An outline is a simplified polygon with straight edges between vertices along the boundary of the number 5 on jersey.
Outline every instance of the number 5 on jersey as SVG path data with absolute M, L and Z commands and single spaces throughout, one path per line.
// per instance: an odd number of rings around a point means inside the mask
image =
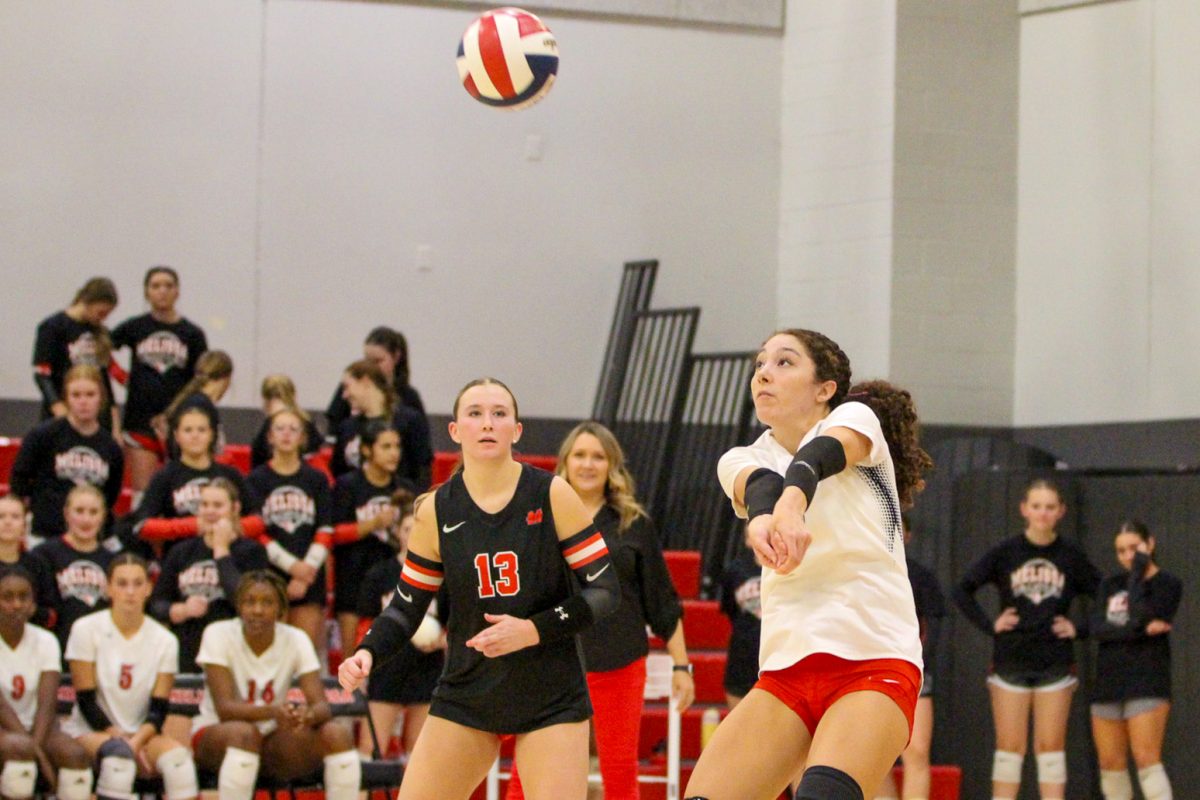
M 511 551 L 502 551 L 494 554 L 482 553 L 476 555 L 474 560 L 478 581 L 478 597 L 483 598 L 490 598 L 498 595 L 506 597 L 516 595 L 520 589 L 518 562 L 517 555 Z

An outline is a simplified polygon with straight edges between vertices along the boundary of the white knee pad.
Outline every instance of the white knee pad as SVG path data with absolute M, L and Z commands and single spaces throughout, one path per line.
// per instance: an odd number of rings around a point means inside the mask
M 95 792 L 98 800 L 136 800 L 133 791 L 137 770 L 134 753 L 125 740 L 113 738 L 102 744 L 96 755 L 98 766 Z
M 218 775 L 218 789 L 221 800 L 249 800 L 253 797 L 260 764 L 260 754 L 234 747 L 227 747 Z
M 58 772 L 57 789 L 56 793 L 59 800 L 90 800 L 92 790 L 93 774 L 91 769 L 78 769 L 60 768 Z
M 1038 753 L 1036 757 L 1038 777 L 1039 783 L 1052 784 L 1065 784 L 1067 779 L 1067 769 L 1065 752 L 1061 751 Z
M 995 750 L 994 757 L 992 779 L 995 782 L 1020 784 L 1021 776 L 1024 759 L 1024 754 L 1009 751 Z
M 14 800 L 24 800 L 33 796 L 38 771 L 36 761 L 27 761 L 10 760 L 5 762 L 3 768 L 0 772 L 0 796 Z
M 1101 790 L 1105 800 L 1133 800 L 1133 786 L 1127 769 L 1120 770 L 1101 770 L 1100 775 Z
M 1139 783 L 1146 800 L 1172 800 L 1173 796 L 1171 786 L 1163 765 L 1160 763 L 1138 770 Z
M 199 793 L 198 781 L 195 764 L 189 751 L 183 747 L 178 747 L 162 754 L 156 763 L 156 767 L 162 778 L 167 800 L 180 800 L 197 797 Z
M 356 800 L 361 786 L 361 762 L 359 754 L 356 750 L 350 750 L 324 756 L 324 768 L 323 783 L 327 800 Z

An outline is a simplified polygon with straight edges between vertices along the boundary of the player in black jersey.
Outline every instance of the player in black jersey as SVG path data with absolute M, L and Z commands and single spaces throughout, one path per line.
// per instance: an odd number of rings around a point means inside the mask
M 1101 787 L 1106 800 L 1131 800 L 1134 793 L 1127 766 L 1127 750 L 1132 752 L 1142 793 L 1146 800 L 1171 800 L 1172 788 L 1162 763 L 1162 746 L 1170 709 L 1171 687 L 1171 660 L 1169 636 L 1182 594 L 1182 581 L 1159 567 L 1154 557 L 1156 541 L 1144 523 L 1132 519 L 1121 524 L 1115 538 L 1116 557 L 1122 571 L 1102 581 L 1093 613 L 1092 634 L 1099 643 L 1091 709 L 1092 727 L 1101 773 Z
M 133 514 L 133 531 L 141 542 L 167 542 L 195 535 L 197 529 L 195 517 L 199 508 L 201 489 L 215 478 L 224 477 L 236 487 L 239 497 L 246 497 L 246 490 L 241 474 L 233 467 L 215 462 L 212 456 L 215 445 L 215 434 L 207 414 L 198 409 L 192 409 L 174 417 L 171 434 L 180 451 L 179 460 L 170 460 L 153 476 L 140 505 Z
M 401 459 L 398 470 L 400 476 L 409 480 L 421 491 L 429 487 L 431 477 L 433 454 L 428 422 L 423 413 L 398 403 L 396 397 L 383 372 L 371 361 L 363 360 L 351 364 L 345 372 L 343 382 L 344 393 L 355 414 L 338 425 L 330 466 L 332 474 L 338 476 L 358 466 L 358 442 L 363 425 L 375 420 L 387 420 L 401 434 Z
M 418 506 L 410 548 L 392 604 L 378 617 L 356 653 L 340 665 L 339 678 L 345 689 L 356 688 L 378 662 L 380 668 L 419 627 L 427 607 L 444 582 L 449 603 L 447 664 L 434 695 L 430 716 L 418 741 L 399 793 L 402 800 L 467 798 L 496 759 L 501 733 L 516 733 L 515 756 L 530 797 L 583 799 L 586 794 L 589 700 L 576 633 L 615 609 L 620 590 L 605 542 L 577 495 L 564 480 L 514 461 L 511 448 L 522 434 L 516 402 L 508 388 L 491 378 L 469 382 L 454 403 L 450 437 L 461 445 L 463 469 Z
M 120 496 L 123 473 L 123 455 L 111 434 L 100 425 L 99 416 L 103 403 L 103 381 L 99 370 L 93 366 L 83 364 L 70 368 L 64 380 L 64 396 L 68 410 L 66 416 L 42 422 L 23 439 L 11 472 L 11 484 L 14 494 L 28 498 L 32 515 L 32 532 L 39 537 L 58 536 L 65 528 L 62 511 L 67 492 L 75 485 L 86 484 L 95 486 L 103 491 L 109 515 Z
M 261 385 L 261 394 L 265 417 L 251 445 L 251 469 L 266 463 L 271 458 L 272 448 L 268 440 L 271 416 L 279 411 L 286 410 L 292 411 L 302 420 L 305 433 L 303 446 L 301 452 L 306 459 L 318 452 L 324 438 L 307 413 L 299 407 L 296 397 L 296 387 L 291 378 L 282 374 L 271 374 L 264 378 Z
M 338 621 L 344 653 L 349 651 L 357 640 L 359 581 L 372 565 L 391 559 L 395 550 L 389 542 L 395 537 L 395 527 L 399 520 L 399 512 L 392 499 L 397 489 L 416 490 L 411 483 L 396 474 L 400 458 L 400 434 L 385 421 L 375 420 L 365 424 L 361 438 L 362 468 L 338 477 L 333 496 L 334 548 L 334 611 Z
M 375 364 L 386 376 L 400 403 L 425 415 L 425 409 L 420 395 L 410 383 L 410 370 L 407 340 L 401 332 L 387 326 L 378 326 L 370 331 L 363 343 L 363 358 Z M 340 382 L 327 408 L 325 415 L 329 431 L 334 433 L 344 420 L 350 417 L 353 412 L 343 393 L 343 386 Z
M 249 492 L 248 511 L 260 515 L 265 525 L 268 541 L 267 552 L 276 571 L 287 583 L 289 606 L 287 622 L 306 632 L 320 651 L 325 617 L 326 575 L 324 566 L 332 544 L 332 502 L 329 484 L 325 474 L 303 462 L 301 456 L 306 436 L 303 418 L 296 412 L 284 409 L 270 416 L 269 440 L 274 453 L 268 462 L 252 470 L 245 481 Z
M 168 432 L 165 444 L 169 458 L 178 458 L 178 444 L 169 432 L 175 429 L 178 418 L 187 411 L 198 410 L 206 415 L 214 432 L 213 453 L 219 453 L 224 447 L 224 437 L 216 404 L 226 393 L 232 381 L 233 363 L 229 355 L 224 350 L 208 350 L 196 360 L 194 376 L 175 396 L 163 414 Z
M 1042 799 L 1063 798 L 1067 774 L 1064 748 L 1071 700 L 1076 684 L 1073 642 L 1081 630 L 1069 616 L 1072 600 L 1079 595 L 1094 596 L 1101 576 L 1078 545 L 1060 537 L 1054 528 L 1067 510 L 1057 486 L 1039 478 L 1026 489 L 1019 509 L 1027 524 L 1023 534 L 1002 541 L 980 558 L 960 581 L 952 596 L 969 621 L 994 638 L 992 673 L 988 679 L 996 731 L 996 750 L 993 769 L 993 797 L 1015 798 L 1020 786 L 1030 712 L 1034 719 L 1034 740 Z M 993 621 L 973 596 L 985 584 L 996 586 L 1002 612 Z
M 442 611 L 435 600 L 411 641 L 405 644 L 386 670 L 378 670 L 368 684 L 369 710 L 375 730 L 385 737 L 394 729 L 399 715 L 403 713 L 402 747 L 405 759 L 411 753 L 428 714 L 433 691 L 444 666 L 445 634 L 437 615 Z M 367 626 L 389 606 L 400 581 L 401 567 L 407 555 L 408 541 L 415 523 L 412 493 L 400 488 L 391 498 L 398 511 L 398 519 L 390 543 L 397 548 L 394 557 L 370 567 L 362 584 L 357 610 L 360 630 Z M 370 731 L 363 725 L 358 749 L 367 755 L 373 751 Z
M 198 535 L 178 543 L 165 558 L 149 604 L 150 614 L 169 626 L 180 640 L 179 670 L 186 673 L 200 672 L 196 659 L 204 629 L 211 622 L 236 616 L 233 598 L 242 575 L 253 570 L 266 569 L 269 562 L 262 544 L 243 535 L 240 519 L 241 505 L 236 486 L 224 478 L 215 478 L 201 489 L 197 518 Z
M 123 434 L 130 475 L 130 484 L 136 499 L 145 488 L 153 473 L 167 456 L 159 433 L 166 428 L 161 416 L 173 399 L 193 377 L 197 360 L 208 348 L 204 331 L 178 313 L 176 306 L 179 295 L 179 276 L 172 267 L 155 265 L 146 272 L 143 283 L 144 295 L 150 307 L 149 313 L 127 319 L 114 329 L 111 337 L 114 350 L 129 347 L 131 354 L 123 421 Z
M 71 367 L 80 364 L 89 364 L 100 369 L 104 382 L 105 396 L 101 418 L 103 427 L 114 429 L 116 412 L 112 410 L 112 395 L 108 372 L 111 355 L 111 339 L 103 323 L 118 303 L 117 290 L 109 278 L 94 277 L 81 287 L 67 309 L 47 317 L 38 325 L 33 355 L 33 376 L 42 398 L 42 418 L 63 417 L 67 411 L 63 396 L 63 378 Z
M 37 605 L 53 611 L 47 625 L 55 633 L 64 649 L 73 623 L 81 617 L 109 606 L 106 570 L 120 546 L 113 537 L 100 541 L 105 519 L 105 501 L 99 490 L 87 483 L 71 489 L 66 498 L 64 512 L 67 528 L 63 535 L 46 541 L 31 551 L 28 565 L 35 578 L 35 589 Z

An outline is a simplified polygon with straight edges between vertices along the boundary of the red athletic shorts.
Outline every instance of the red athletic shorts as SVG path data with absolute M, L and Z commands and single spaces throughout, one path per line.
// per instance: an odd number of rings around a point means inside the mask
M 921 686 L 921 673 L 913 663 L 899 659 L 847 660 L 829 654 L 819 653 L 807 657 L 785 669 L 763 672 L 754 687 L 772 694 L 800 717 L 811 735 L 815 733 L 818 724 L 827 710 L 844 695 L 860 691 L 875 691 L 885 694 L 895 702 L 906 717 L 911 735 L 916 704 Z

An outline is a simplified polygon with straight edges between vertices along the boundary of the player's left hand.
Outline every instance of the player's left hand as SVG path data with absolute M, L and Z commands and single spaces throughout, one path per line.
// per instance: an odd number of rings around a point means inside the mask
M 1076 627 L 1070 619 L 1064 616 L 1060 615 L 1054 618 L 1052 625 L 1052 631 L 1059 639 L 1072 639 L 1076 638 L 1077 632 Z
M 672 690 L 671 695 L 676 707 L 681 714 L 687 710 L 695 699 L 695 688 L 693 676 L 685 671 L 674 671 L 672 675 Z
M 774 569 L 780 574 L 787 574 L 795 570 L 801 563 L 812 539 L 812 535 L 805 524 L 804 515 L 807 504 L 803 494 L 793 487 L 788 487 L 776 504 L 772 513 L 773 526 L 770 536 L 770 544 L 777 557 Z
M 498 615 L 484 613 L 484 617 L 491 625 L 470 639 L 465 644 L 490 658 L 504 655 L 537 644 L 540 638 L 532 621 L 504 614 Z

